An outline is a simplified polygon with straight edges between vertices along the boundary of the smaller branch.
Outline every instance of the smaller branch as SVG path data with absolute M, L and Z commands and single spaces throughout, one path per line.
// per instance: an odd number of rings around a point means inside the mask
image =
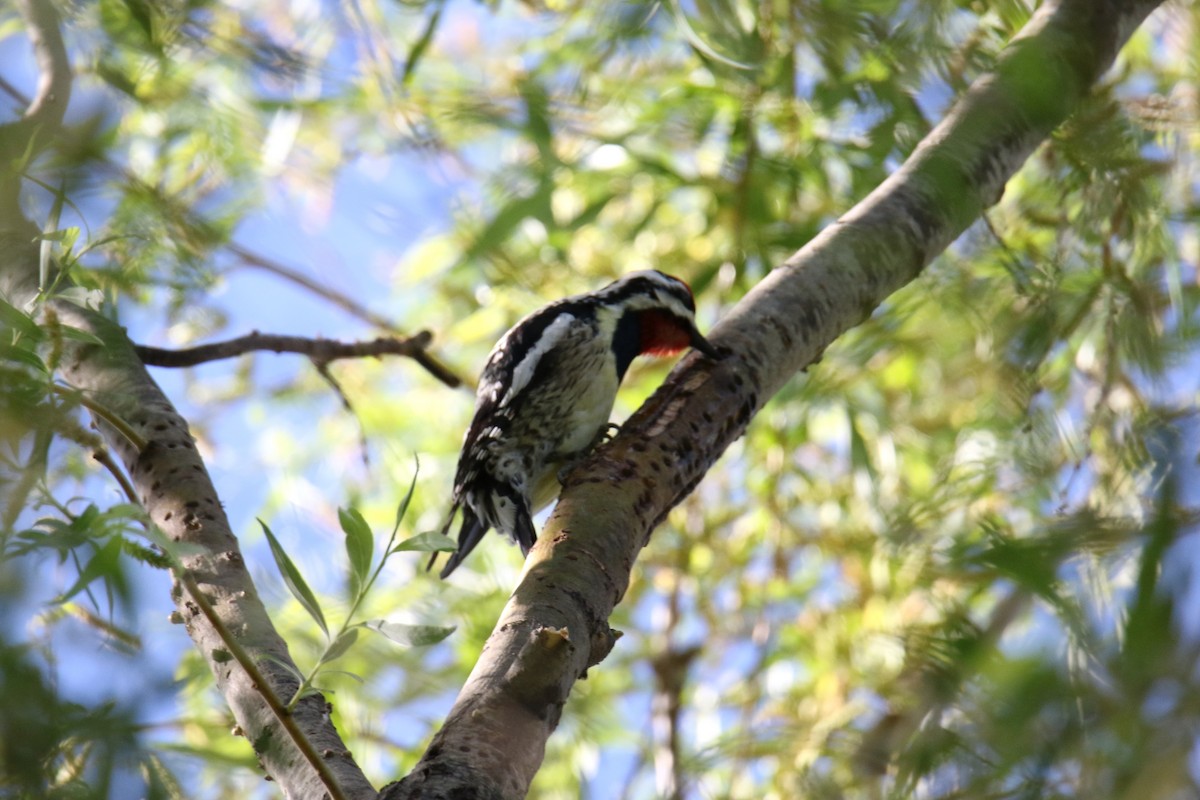
M 176 573 L 181 584 L 220 637 L 232 656 L 247 674 L 281 725 L 288 733 L 293 743 L 317 773 L 326 789 L 331 800 L 349 800 L 323 759 L 300 729 L 290 711 L 275 693 L 267 678 L 258 668 L 248 653 L 241 647 L 202 592 L 192 575 L 185 569 L 178 567 Z
M 416 358 L 432 340 L 432 335 L 424 331 L 407 338 L 381 337 L 368 341 L 344 342 L 328 339 L 266 334 L 255 331 L 247 335 L 226 341 L 178 350 L 161 349 L 142 345 L 135 345 L 136 354 L 146 365 L 172 368 L 189 367 L 204 363 L 236 357 L 251 352 L 261 351 L 297 353 L 309 356 L 316 363 L 326 363 L 340 359 L 397 355 Z
M 38 86 L 21 119 L 0 125 L 0 229 L 22 227 L 19 223 L 25 221 L 19 205 L 20 175 L 28 161 L 58 135 L 69 99 L 72 79 L 70 64 L 61 33 L 59 15 L 50 0 L 19 0 L 17 6 L 23 19 L 39 72 Z M 6 83 L 5 90 L 20 96 L 13 86 Z
M 2 76 L 0 76 L 0 91 L 7 95 L 17 104 L 27 109 L 31 103 L 30 98 Z
M 274 260 L 261 255 L 237 243 L 231 242 L 226 246 L 245 266 L 266 271 L 304 288 L 325 299 L 352 315 L 380 328 L 395 333 L 400 333 L 390 320 L 372 311 L 351 297 L 333 288 L 322 284 L 299 271 Z
M 102 444 L 94 449 L 92 455 L 94 460 L 100 464 L 109 472 L 119 485 L 130 502 L 142 507 L 135 489 L 127 476 L 113 458 L 110 452 Z
M 258 668 L 251 657 L 240 645 L 221 619 L 188 570 L 176 562 L 171 567 L 189 596 L 216 631 L 230 654 L 244 670 L 306 760 L 310 763 L 321 779 L 331 800 L 349 800 L 337 781 L 313 746 L 297 725 L 292 715 L 275 693 L 268 679 Z M 93 451 L 93 458 L 107 469 L 117 481 L 130 502 L 140 505 L 135 488 L 113 459 L 107 450 L 101 447 Z
M 345 411 L 353 417 L 358 425 L 359 435 L 359 443 L 364 467 L 369 466 L 369 449 L 367 437 L 362 421 L 341 385 L 328 368 L 329 362 L 313 358 L 311 360 L 321 378 L 324 379 L 339 399 Z
M 379 328 L 397 334 L 401 334 L 392 321 L 374 312 L 351 297 L 318 282 L 299 271 L 254 252 L 239 244 L 231 242 L 226 246 L 245 266 L 265 271 L 299 286 L 327 300 L 350 314 Z M 461 385 L 461 379 L 422 347 L 408 355 L 432 375 L 450 388 L 456 388 Z
M 68 57 L 59 26 L 59 16 L 50 0 L 25 0 L 19 4 L 28 26 L 27 32 L 37 60 L 40 76 L 36 93 L 24 116 L 24 121 L 32 127 L 44 126 L 47 132 L 54 133 L 61 125 L 69 98 L 72 76 Z
M 55 394 L 75 400 L 117 431 L 128 441 L 133 448 L 139 452 L 143 451 L 147 445 L 147 441 L 116 413 L 96 401 L 90 399 L 77 389 L 57 384 L 52 384 L 51 389 Z

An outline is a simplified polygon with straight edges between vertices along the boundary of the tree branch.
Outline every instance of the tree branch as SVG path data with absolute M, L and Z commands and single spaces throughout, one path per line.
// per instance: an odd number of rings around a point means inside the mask
M 345 342 L 329 339 L 267 334 L 254 331 L 247 335 L 233 339 L 179 350 L 163 349 L 141 345 L 134 345 L 135 351 L 144 364 L 151 366 L 179 368 L 236 357 L 250 352 L 265 351 L 306 355 L 318 363 L 327 363 L 341 359 L 397 355 L 415 358 L 432 341 L 432 335 L 425 330 L 407 338 L 381 337 L 369 341 Z
M 194 603 L 217 632 L 231 657 L 239 664 L 260 692 L 281 726 L 287 731 L 292 741 L 319 776 L 330 800 L 347 800 L 336 778 L 313 747 L 282 700 L 274 692 L 270 683 L 246 650 L 240 645 L 196 582 L 195 578 L 172 557 L 168 556 L 172 564 L 172 571 L 187 594 L 189 602 Z M 111 473 L 130 503 L 139 504 L 137 492 L 133 484 L 112 458 L 107 449 L 100 445 L 93 453 L 93 458 Z
M 19 207 L 20 172 L 28 161 L 57 136 L 69 101 L 72 78 L 69 62 L 59 27 L 59 17 L 50 0 L 17 0 L 17 6 L 23 18 L 39 71 L 38 87 L 21 119 L 0 126 L 0 220 L 9 220 L 2 227 L 7 228 L 23 218 Z M 4 229 L 0 234 L 7 236 L 10 232 Z
M 65 342 L 63 375 L 70 384 L 125 421 L 145 445 L 139 448 L 101 417 L 96 422 L 112 451 L 120 456 L 139 501 L 151 519 L 171 541 L 187 544 L 173 594 L 180 620 L 213 671 L 217 685 L 266 770 L 289 797 L 321 797 L 334 782 L 344 798 L 373 798 L 376 794 L 331 725 L 327 701 L 316 695 L 303 699 L 282 723 L 271 697 L 290 697 L 298 682 L 283 665 L 293 665 L 285 642 L 277 634 L 260 600 L 222 506 L 186 424 L 147 373 L 122 329 L 98 314 L 63 301 L 54 308 L 65 323 L 98 336 L 104 345 Z M 320 754 L 316 765 L 299 756 L 293 740 L 303 739 L 307 755 Z M 248 672 L 241 665 L 249 663 L 257 668 Z M 230 651 L 231 634 L 238 650 Z
M 56 134 L 62 123 L 69 100 L 72 78 L 70 64 L 60 30 L 58 14 L 50 0 L 18 0 L 17 4 L 26 22 L 26 29 L 35 53 L 40 76 L 36 93 L 24 116 L 24 121 L 31 131 L 41 127 L 47 140 Z
M 329 301 L 352 315 L 394 334 L 401 334 L 392 321 L 374 312 L 354 299 L 332 288 L 318 282 L 298 271 L 278 262 L 260 255 L 236 243 L 229 243 L 228 248 L 246 266 L 265 271 L 299 286 Z M 457 388 L 462 382 L 460 378 L 431 354 L 420 348 L 410 356 L 432 375 L 450 388 Z
M 714 330 L 710 339 L 731 354 L 717 364 L 694 354 L 684 359 L 667 381 L 624 425 L 619 435 L 569 474 L 560 501 L 527 561 L 522 578 L 447 719 L 412 774 L 380 793 L 386 800 L 459 796 L 517 798 L 525 796 L 573 683 L 612 646 L 607 619 L 626 591 L 635 559 L 656 525 L 687 495 L 769 398 L 800 370 L 815 362 L 834 338 L 866 319 L 887 296 L 910 281 L 998 198 L 1005 184 L 1045 137 L 1071 112 L 1112 62 L 1124 41 L 1159 3 L 1155 0 L 1061 0 L 1044 4 L 1003 53 L 993 72 L 979 79 L 893 176 L 756 286 Z M 569 632 L 569 648 L 557 662 L 530 658 L 530 652 L 542 646 L 533 632 L 545 628 Z M 540 663 L 537 674 L 524 670 L 533 661 Z
M 319 695 L 308 696 L 289 712 L 290 721 L 318 758 L 313 764 L 302 757 L 265 699 L 269 689 L 277 696 L 290 696 L 298 684 L 285 664 L 297 672 L 256 591 L 222 506 L 186 424 L 150 377 L 122 329 L 102 315 L 67 302 L 48 301 L 44 313 L 96 336 L 103 345 L 63 339 L 62 374 L 68 383 L 105 415 L 95 418 L 98 430 L 124 465 L 133 492 L 155 525 L 172 541 L 188 544 L 173 594 L 178 616 L 213 672 L 217 686 L 269 775 L 290 798 L 324 797 L 331 782 L 340 787 L 342 797 L 367 800 L 377 796 L 332 726 L 327 703 Z M 56 15 L 46 0 L 21 0 L 41 69 L 38 95 L 24 120 L 0 128 L 0 155 L 26 154 L 60 123 L 70 77 Z M 19 308 L 30 308 L 38 292 L 39 247 L 33 238 L 39 229 L 22 215 L 19 207 L 20 173 L 6 169 L 13 159 L 0 161 L 0 296 Z M 218 627 L 231 637 L 258 674 L 252 678 L 231 655 Z M 14 130 L 31 132 L 24 140 L 13 138 Z M 123 433 L 106 420 L 122 420 Z

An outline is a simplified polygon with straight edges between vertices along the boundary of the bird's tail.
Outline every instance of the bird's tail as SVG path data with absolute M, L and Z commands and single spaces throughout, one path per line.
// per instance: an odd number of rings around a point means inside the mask
M 534 527 L 532 517 L 526 502 L 522 501 L 516 503 L 516 510 L 514 522 L 514 537 L 521 550 L 523 556 L 527 556 L 537 540 L 537 533 Z
M 481 520 L 468 505 L 462 505 L 463 520 L 458 537 L 458 549 L 450 555 L 449 559 L 439 574 L 442 579 L 447 578 L 476 546 L 481 541 L 489 526 Z M 448 531 L 452 523 L 457 505 L 451 509 L 450 516 L 443 529 L 443 534 Z M 434 553 L 427 566 L 427 570 L 432 568 L 437 559 L 438 553 Z

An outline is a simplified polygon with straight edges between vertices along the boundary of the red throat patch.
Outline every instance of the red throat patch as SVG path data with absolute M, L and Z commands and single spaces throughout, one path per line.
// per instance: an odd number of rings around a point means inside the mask
M 640 348 L 639 353 L 654 356 L 664 356 L 676 354 L 690 346 L 691 338 L 689 329 L 673 316 L 660 310 L 649 310 L 639 314 L 640 332 Z

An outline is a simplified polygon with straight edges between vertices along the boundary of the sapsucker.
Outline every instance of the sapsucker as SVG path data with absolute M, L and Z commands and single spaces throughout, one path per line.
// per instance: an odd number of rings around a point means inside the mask
M 715 359 L 719 354 L 698 331 L 694 319 L 695 306 L 690 288 L 683 281 L 657 271 L 641 271 L 628 274 L 600 290 L 563 299 L 536 310 L 521 320 L 500 339 L 489 356 L 479 382 L 474 416 L 466 433 L 458 463 L 447 530 L 459 508 L 463 516 L 457 548 L 439 574 L 445 579 L 493 527 L 515 541 L 527 556 L 536 539 L 532 516 L 558 496 L 560 471 L 585 455 L 606 433 L 618 386 L 632 360 L 640 354 L 669 355 L 691 346 Z

